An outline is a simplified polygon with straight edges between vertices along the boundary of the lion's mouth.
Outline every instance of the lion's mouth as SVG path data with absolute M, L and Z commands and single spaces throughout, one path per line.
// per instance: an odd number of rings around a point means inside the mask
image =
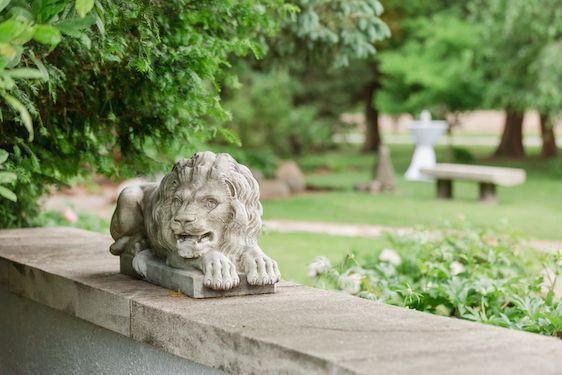
M 185 233 L 176 234 L 175 236 L 178 243 L 182 243 L 187 241 L 194 242 L 198 243 L 209 242 L 213 241 L 214 237 L 214 236 L 213 232 L 207 232 L 205 233 L 200 235 L 196 235 Z

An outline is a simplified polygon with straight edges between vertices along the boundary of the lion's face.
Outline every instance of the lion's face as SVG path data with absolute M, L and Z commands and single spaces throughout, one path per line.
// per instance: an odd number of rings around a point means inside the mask
M 229 154 L 215 154 L 211 152 L 196 153 L 191 159 L 178 161 L 170 173 L 165 176 L 154 196 L 154 200 L 145 221 L 145 227 L 150 244 L 157 255 L 164 258 L 171 252 L 185 258 L 198 258 L 210 250 L 215 250 L 226 254 L 233 259 L 237 259 L 247 249 L 256 245 L 261 227 L 261 205 L 259 201 L 259 186 L 247 168 L 238 164 Z
M 225 226 L 231 218 L 231 197 L 225 184 L 217 181 L 206 181 L 204 185 L 182 184 L 175 190 L 172 200 L 170 228 L 179 256 L 186 258 L 198 258 L 211 249 L 217 249 L 219 244 L 223 242 L 224 230 Z

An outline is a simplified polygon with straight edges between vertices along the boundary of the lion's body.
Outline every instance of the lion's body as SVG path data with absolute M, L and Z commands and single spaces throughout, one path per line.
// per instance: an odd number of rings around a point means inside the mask
M 206 273 L 207 262 L 230 262 L 237 268 L 246 268 L 247 273 L 260 273 L 259 268 L 269 268 L 261 271 L 261 277 L 257 277 L 257 284 L 277 282 L 279 275 L 275 263 L 263 254 L 257 243 L 261 228 L 262 207 L 259 201 L 259 187 L 248 168 L 237 163 L 229 154 L 197 153 L 190 160 L 182 160 L 176 163 L 172 171 L 164 177 L 160 184 L 148 184 L 127 188 L 121 193 L 111 223 L 111 234 L 115 241 L 110 249 L 113 254 L 118 255 L 124 252 L 137 253 L 144 246 L 148 246 L 156 256 L 165 259 L 202 259 L 202 271 Z

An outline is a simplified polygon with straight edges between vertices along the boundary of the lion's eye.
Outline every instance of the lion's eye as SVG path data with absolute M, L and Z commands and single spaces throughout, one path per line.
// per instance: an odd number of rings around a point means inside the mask
M 211 209 L 215 208 L 218 204 L 218 202 L 214 199 L 210 198 L 212 199 L 208 199 L 206 203 L 207 208 Z
M 179 205 L 183 204 L 182 203 L 182 199 L 181 198 L 176 196 L 173 200 L 174 204 Z

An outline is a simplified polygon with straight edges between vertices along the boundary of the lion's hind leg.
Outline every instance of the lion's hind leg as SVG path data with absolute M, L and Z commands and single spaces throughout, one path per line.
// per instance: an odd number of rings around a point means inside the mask
M 117 203 L 116 209 L 111 220 L 110 231 L 112 237 L 115 241 L 110 247 L 110 252 L 115 255 L 119 255 L 125 252 L 135 253 L 141 250 L 146 245 L 145 236 L 143 212 L 142 208 L 144 192 L 141 186 L 132 186 L 124 189 L 120 194 Z

